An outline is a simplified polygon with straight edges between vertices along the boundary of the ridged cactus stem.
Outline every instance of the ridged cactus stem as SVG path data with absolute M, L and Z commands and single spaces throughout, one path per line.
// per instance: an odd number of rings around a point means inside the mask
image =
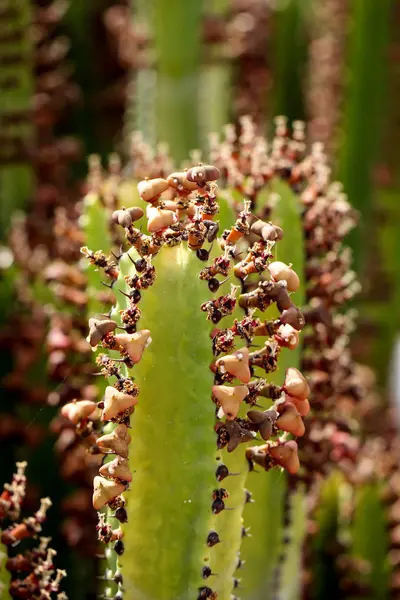
M 26 151 L 32 139 L 33 131 L 30 113 L 31 100 L 33 92 L 32 59 L 31 43 L 28 25 L 31 21 L 31 8 L 29 0 L 21 0 L 16 3 L 5 0 L 0 3 L 0 85 L 1 89 L 0 106 L 0 122 L 1 138 L 0 161 L 0 194 L 2 199 L 0 210 L 0 236 L 4 233 L 10 215 L 15 208 L 22 208 L 30 194 L 33 180 L 32 168 L 28 161 Z
M 305 320 L 288 293 L 299 288 L 299 278 L 289 265 L 273 261 L 275 244 L 283 237 L 282 229 L 252 216 L 248 200 L 233 225 L 218 238 L 216 183 L 220 171 L 211 165 L 200 165 L 182 173 L 174 173 L 166 179 L 144 180 L 137 185 L 142 201 L 147 202 L 147 236 L 135 224 L 143 215 L 142 208 L 117 209 L 111 219 L 123 227 L 132 247 L 118 261 L 119 274 L 113 289 L 118 300 L 108 319 L 91 318 L 88 339 L 93 348 L 100 345 L 112 353 L 97 355 L 97 362 L 109 383 L 98 406 L 106 429 L 96 441 L 97 450 L 106 457 L 94 482 L 93 504 L 97 511 L 108 505 L 108 519 L 100 515 L 99 538 L 114 548 L 107 550 L 106 597 L 114 597 L 123 586 L 131 598 L 147 600 L 195 599 L 228 600 L 236 585 L 235 575 L 243 530 L 241 514 L 247 496 L 243 484 L 250 464 L 257 464 L 268 470 L 281 465 L 293 474 L 298 470 L 297 444 L 287 438 L 287 431 L 302 436 L 303 424 L 295 405 L 283 400 L 266 413 L 255 410 L 262 390 L 276 400 L 283 394 L 281 386 L 267 385 L 261 374 L 275 369 L 281 345 L 285 345 L 285 326 L 299 332 Z M 294 386 L 294 404 L 309 386 L 296 369 L 292 379 L 286 374 L 285 386 Z M 264 322 L 254 314 L 276 303 L 278 311 L 274 320 Z M 259 287 L 238 297 L 238 291 L 250 274 Z M 258 432 L 266 443 L 241 450 L 241 444 L 255 440 Z M 252 339 L 257 336 L 265 345 L 251 353 Z M 244 237 L 251 231 L 257 241 L 249 246 Z M 268 279 L 257 279 L 264 270 Z M 248 255 L 242 261 L 240 247 Z M 224 319 L 225 330 L 218 325 Z

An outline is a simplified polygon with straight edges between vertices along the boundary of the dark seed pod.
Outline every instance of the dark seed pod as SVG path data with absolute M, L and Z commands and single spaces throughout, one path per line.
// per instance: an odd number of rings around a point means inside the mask
M 279 291 L 277 295 L 276 300 L 277 307 L 280 312 L 282 312 L 288 309 L 293 305 L 286 287 L 282 287 Z
M 209 566 L 205 566 L 202 568 L 202 572 L 201 575 L 203 579 L 206 579 L 211 576 L 212 572 L 211 568 Z
M 121 507 L 115 511 L 114 517 L 121 523 L 126 523 L 128 520 L 127 512 L 125 508 Z
M 215 594 L 211 588 L 205 586 L 200 588 L 199 589 L 199 596 L 198 594 L 197 600 L 207 600 L 205 599 L 213 600 L 217 598 L 216 594 Z
M 221 541 L 217 532 L 215 531 L 210 531 L 207 537 L 207 545 L 208 547 L 212 547 L 221 542 Z
M 206 262 L 209 258 L 209 252 L 206 250 L 202 248 L 196 250 L 196 255 L 198 259 L 204 262 Z
M 283 230 L 279 227 L 275 226 L 271 223 L 266 223 L 261 220 L 256 220 L 251 226 L 251 232 L 261 237 L 265 241 L 272 241 L 281 240 L 283 237 Z
M 245 504 L 254 502 L 253 501 L 252 498 L 252 493 L 246 489 L 245 490 Z
M 268 440 L 271 436 L 273 431 L 273 426 L 275 422 L 278 417 L 278 413 L 273 410 L 263 412 L 255 410 L 252 410 L 247 413 L 247 417 L 254 423 L 256 424 L 260 433 L 264 440 Z
M 222 481 L 223 480 L 227 477 L 229 476 L 229 471 L 225 464 L 221 464 L 217 467 L 216 472 L 216 478 L 218 482 Z
M 123 592 L 121 591 L 119 591 L 114 595 L 113 600 L 123 600 Z
M 143 258 L 139 259 L 133 264 L 135 264 L 135 268 L 137 272 L 141 273 L 145 271 L 147 267 L 147 263 L 145 259 Z
M 208 282 L 208 287 L 211 292 L 215 292 L 218 290 L 220 286 L 220 282 L 215 278 L 211 278 Z
M 212 502 L 212 513 L 214 514 L 218 514 L 224 510 L 225 508 L 225 504 L 223 500 L 219 498 L 218 498 Z
M 123 554 L 125 549 L 124 547 L 124 543 L 121 541 L 123 540 L 117 540 L 114 545 L 114 550 L 118 556 L 124 555 Z
M 293 305 L 283 311 L 280 317 L 281 324 L 288 324 L 298 331 L 302 330 L 305 325 L 305 320 L 303 315 L 299 308 Z
M 120 571 L 116 571 L 114 575 L 113 579 L 116 584 L 122 585 L 123 583 L 123 576 L 121 572 Z
M 212 315 L 211 320 L 213 324 L 215 324 L 219 323 L 223 316 L 220 310 L 215 310 Z

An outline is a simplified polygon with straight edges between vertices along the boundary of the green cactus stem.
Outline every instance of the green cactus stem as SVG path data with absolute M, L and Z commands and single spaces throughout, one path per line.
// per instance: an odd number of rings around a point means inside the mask
M 31 9 L 29 0 L 22 0 L 17 3 L 5 0 L 0 5 L 0 85 L 1 89 L 0 108 L 1 147 L 0 154 L 0 236 L 3 236 L 13 210 L 20 208 L 24 205 L 32 190 L 33 178 L 32 168 L 27 159 L 26 150 L 32 139 L 33 132 L 31 119 L 29 114 L 33 89 L 32 64 L 32 51 L 28 25 L 31 21 Z
M 246 584 L 243 591 L 243 597 L 250 600 L 261 600 L 267 597 L 271 592 L 273 572 L 279 555 L 283 526 L 283 512 L 282 507 L 287 485 L 286 477 L 282 473 L 272 471 L 265 478 L 250 472 L 247 485 L 252 494 L 255 502 L 246 508 L 244 516 L 246 524 L 252 532 L 257 532 L 258 544 L 253 544 L 251 538 L 244 539 L 242 557 L 246 562 Z M 285 235 L 276 248 L 276 258 L 281 261 L 293 264 L 294 269 L 303 281 L 304 263 L 304 247 L 299 200 L 286 183 L 277 179 L 272 181 L 268 189 L 267 205 L 273 198 L 275 205 L 272 212 L 272 220 L 285 231 Z M 282 349 L 277 370 L 269 376 L 269 380 L 279 385 L 283 383 L 285 370 L 291 366 L 299 367 L 301 350 L 299 346 L 295 350 Z M 304 516 L 301 500 L 296 498 L 294 502 L 296 517 L 296 531 L 303 527 L 297 524 Z M 296 303 L 301 306 L 304 302 L 304 290 L 302 286 L 294 295 Z M 299 559 L 294 549 L 290 554 L 289 564 L 298 563 Z M 297 541 L 296 547 L 299 554 L 300 546 Z M 291 569 L 288 565 L 285 569 Z

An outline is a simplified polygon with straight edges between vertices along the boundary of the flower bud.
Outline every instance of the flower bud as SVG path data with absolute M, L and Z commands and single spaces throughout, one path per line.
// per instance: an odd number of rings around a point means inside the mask
M 93 495 L 92 500 L 94 509 L 99 510 L 105 506 L 109 502 L 113 500 L 121 494 L 125 489 L 125 485 L 121 483 L 111 480 L 105 478 L 100 476 L 95 476 L 93 483 Z
M 133 363 L 136 364 L 141 360 L 144 350 L 148 347 L 151 342 L 150 331 L 145 329 L 133 334 L 122 333 L 115 335 L 115 339 L 118 345 L 122 347 Z
M 95 348 L 104 337 L 109 333 L 115 330 L 117 326 L 116 322 L 109 319 L 103 319 L 89 318 L 89 332 L 87 340 L 90 345 Z
M 144 211 L 138 207 L 133 207 L 126 209 L 121 209 L 117 210 L 112 213 L 112 221 L 117 224 L 125 228 L 127 228 L 131 226 L 133 222 L 138 220 L 144 215 Z
M 271 436 L 273 432 L 273 426 L 276 421 L 278 415 L 275 410 L 260 411 L 252 410 L 247 413 L 247 417 L 254 423 L 257 424 L 260 434 L 264 440 L 268 440 Z
M 276 261 L 269 264 L 268 269 L 271 274 L 272 278 L 276 281 L 280 281 L 282 280 L 286 281 L 288 291 L 294 292 L 298 289 L 300 285 L 300 281 L 298 276 L 294 270 L 289 266 L 284 263 L 279 261 Z
M 167 179 L 168 184 L 175 189 L 182 191 L 183 190 L 189 192 L 194 190 L 197 188 L 197 184 L 188 180 L 186 172 L 175 172 L 170 175 Z
M 292 305 L 289 307 L 284 309 L 280 317 L 281 324 L 288 324 L 298 331 L 300 331 L 304 328 L 305 324 L 305 320 L 303 315 L 301 311 L 298 307 Z
M 117 390 L 111 386 L 107 386 L 103 400 L 104 406 L 101 418 L 102 421 L 109 421 L 114 419 L 119 415 L 126 411 L 133 412 L 135 406 L 138 402 L 137 398 L 129 394 L 124 393 Z
M 99 472 L 104 477 L 116 479 L 120 481 L 127 482 L 132 482 L 132 474 L 129 468 L 129 464 L 127 459 L 118 456 L 110 462 L 106 463 L 100 467 Z
M 128 447 L 132 437 L 129 435 L 127 426 L 119 423 L 111 433 L 101 436 L 97 439 L 96 443 L 100 450 L 106 453 L 114 453 L 124 458 L 128 458 Z
M 186 177 L 189 182 L 194 182 L 200 187 L 204 186 L 207 182 L 212 181 L 216 181 L 220 177 L 220 173 L 217 167 L 210 165 L 200 165 L 195 167 L 190 168 L 186 173 Z
M 286 324 L 280 326 L 277 331 L 274 337 L 280 346 L 288 348 L 292 350 L 297 348 L 300 339 L 299 332 L 290 325 Z
M 283 388 L 291 397 L 295 397 L 299 400 L 304 400 L 308 398 L 310 390 L 307 380 L 297 368 L 291 367 L 286 370 L 285 380 Z
M 279 416 L 276 422 L 277 427 L 281 430 L 292 434 L 297 437 L 303 436 L 305 432 L 305 427 L 302 418 L 295 405 L 289 402 L 281 403 L 277 408 L 279 413 Z
M 275 462 L 277 464 L 286 469 L 292 475 L 296 474 L 299 469 L 300 465 L 298 455 L 298 448 L 297 444 L 294 440 L 290 440 L 268 448 L 268 452 Z
M 249 366 L 249 351 L 247 347 L 244 347 L 229 355 L 222 357 L 216 361 L 216 366 L 222 373 L 226 372 L 235 377 L 244 383 L 248 383 L 251 378 L 251 374 Z
M 142 181 L 138 183 L 137 188 L 140 196 L 144 201 L 152 203 L 156 201 L 162 193 L 168 189 L 169 185 L 168 181 L 164 179 L 160 178 L 156 178 L 151 180 L 147 179 Z
M 219 386 L 213 386 L 212 391 L 213 395 L 221 406 L 228 420 L 232 420 L 236 418 L 239 412 L 240 406 L 244 399 L 248 394 L 248 388 L 245 386 L 239 386 L 231 387 L 230 386 Z
M 85 400 L 68 403 L 61 408 L 61 413 L 64 417 L 69 419 L 73 424 L 77 425 L 81 421 L 86 419 L 96 410 L 97 406 L 95 402 Z
M 148 225 L 147 228 L 150 233 L 154 233 L 161 230 L 166 228 L 178 222 L 178 218 L 175 212 L 168 210 L 166 210 L 152 206 L 149 206 L 147 210 Z
M 297 410 L 302 417 L 306 416 L 309 414 L 310 410 L 310 404 L 308 400 L 308 399 L 303 400 L 299 400 L 299 399 L 295 397 L 291 397 L 290 395 L 286 393 L 285 396 L 286 400 L 291 403 L 294 404 Z

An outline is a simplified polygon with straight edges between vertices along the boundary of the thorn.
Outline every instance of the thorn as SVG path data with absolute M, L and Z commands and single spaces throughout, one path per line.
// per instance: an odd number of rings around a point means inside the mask
M 129 251 L 126 253 L 129 259 L 134 266 L 135 266 L 135 262 L 132 258 L 129 253 Z
M 108 288 L 112 289 L 113 285 L 112 283 L 109 283 L 101 281 L 101 284 Z
M 130 299 L 130 295 L 125 293 L 123 290 L 119 289 L 118 291 L 128 298 Z
M 117 255 L 112 251 L 111 252 L 112 255 L 116 260 L 118 263 L 121 258 L 123 254 L 124 253 Z

